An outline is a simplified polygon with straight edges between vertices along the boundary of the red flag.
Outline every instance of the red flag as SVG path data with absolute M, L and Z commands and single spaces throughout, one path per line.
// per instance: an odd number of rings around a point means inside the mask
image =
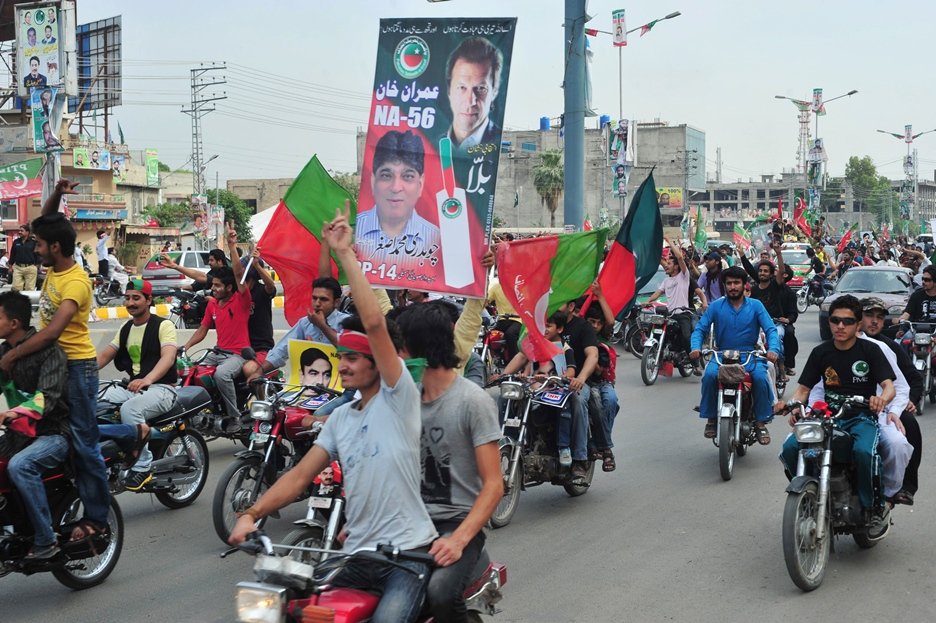
M 593 37 L 598 35 L 599 31 L 596 29 L 586 28 L 585 30 L 585 34 Z
M 809 226 L 804 217 L 804 213 L 806 209 L 806 205 L 804 200 L 802 197 L 798 197 L 794 210 L 794 223 L 808 236 L 812 236 L 811 228 Z
M 585 218 L 583 225 L 583 231 L 590 231 L 594 228 L 593 227 L 589 219 Z
M 778 199 L 777 216 L 777 220 L 780 220 L 782 223 L 783 217 L 783 208 L 782 210 L 783 204 L 782 199 Z
M 858 224 L 856 222 L 842 237 L 838 244 L 837 248 L 837 252 L 840 253 L 843 251 L 848 244 L 854 232 L 857 231 Z

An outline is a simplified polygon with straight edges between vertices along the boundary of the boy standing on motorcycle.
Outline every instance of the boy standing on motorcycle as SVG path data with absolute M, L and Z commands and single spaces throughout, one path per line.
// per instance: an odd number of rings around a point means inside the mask
M 255 528 L 255 522 L 296 500 L 332 460 L 340 461 L 347 500 L 346 551 L 374 550 L 380 544 L 391 544 L 404 550 L 427 549 L 438 536 L 420 496 L 420 394 L 415 382 L 400 357 L 376 298 L 359 266 L 353 247 L 353 231 L 348 222 L 348 204 L 333 221 L 325 224 L 322 234 L 347 275 L 360 319 L 349 319 L 338 341 L 342 386 L 360 391 L 362 397 L 333 411 L 313 446 L 297 466 L 284 474 L 264 495 L 237 520 L 229 540 L 231 544 L 240 544 Z M 349 563 L 333 581 L 331 585 L 380 591 L 382 597 L 371 619 L 375 623 L 404 623 L 414 621 L 420 612 L 425 593 L 428 573 L 427 564 L 403 560 L 394 566 L 360 558 Z
M 484 546 L 485 538 L 483 529 L 504 494 L 498 442 L 502 435 L 495 404 L 485 391 L 455 371 L 459 361 L 455 351 L 454 320 L 444 301 L 406 307 L 397 317 L 408 357 L 426 359 L 426 367 L 422 375 L 421 436 L 422 498 L 439 535 L 428 552 L 435 556 L 438 568 L 433 571 L 427 589 L 427 600 L 434 620 L 455 623 L 467 623 L 467 611 L 463 595 Z
M 716 342 L 722 350 L 754 351 L 757 347 L 760 331 L 764 331 L 768 350 L 767 359 L 776 363 L 780 347 L 776 327 L 761 302 L 744 296 L 744 287 L 748 277 L 742 268 L 735 266 L 724 271 L 726 296 L 712 303 L 702 317 L 692 335 L 692 350 L 688 356 L 697 361 L 701 355 L 701 347 L 709 331 L 710 326 L 714 325 Z M 752 377 L 753 405 L 758 443 L 765 445 L 770 444 L 770 436 L 766 426 L 772 417 L 772 395 L 766 366 L 761 365 L 755 360 L 750 363 L 748 370 Z M 707 366 L 702 380 L 700 410 L 700 416 L 706 420 L 704 431 L 705 438 L 714 438 L 716 433 L 718 370 L 718 363 L 713 359 Z
M 869 410 L 854 410 L 846 412 L 836 425 L 853 437 L 852 455 L 857 471 L 857 481 L 860 504 L 867 513 L 881 510 L 875 506 L 873 481 L 875 474 L 880 473 L 880 458 L 876 452 L 878 437 L 877 415 L 897 396 L 894 385 L 895 374 L 880 347 L 871 340 L 858 339 L 859 323 L 863 312 L 858 299 L 851 295 L 845 295 L 832 302 L 829 311 L 829 322 L 833 339 L 822 343 L 813 350 L 804 367 L 792 400 L 802 402 L 808 400 L 810 389 L 822 380 L 825 387 L 825 399 L 834 413 L 849 396 L 857 395 L 868 399 Z M 794 435 L 790 435 L 785 442 L 780 456 L 786 470 L 795 475 L 799 445 Z M 790 418 L 790 425 L 795 424 L 796 418 L 794 413 Z M 878 385 L 882 391 L 876 395 Z
M 42 476 L 44 472 L 61 464 L 68 455 L 68 409 L 64 396 L 67 379 L 67 360 L 64 352 L 55 342 L 17 360 L 10 373 L 0 373 L 0 385 L 10 409 L 0 414 L 0 457 L 12 457 L 7 468 L 11 480 L 19 491 L 34 529 L 34 542 L 27 559 L 47 560 L 59 553 Z M 0 293 L 0 339 L 6 340 L 0 347 L 0 354 L 16 349 L 35 335 L 35 329 L 29 326 L 32 312 L 29 298 L 16 292 Z
M 692 333 L 691 307 L 689 302 L 690 290 L 690 274 L 679 246 L 668 239 L 664 239 L 670 247 L 670 254 L 662 260 L 667 277 L 663 281 L 659 289 L 652 294 L 644 305 L 650 305 L 661 296 L 666 295 L 667 305 L 680 330 L 681 343 L 676 346 L 681 349 L 688 349 Z M 693 366 L 698 374 L 702 373 L 697 364 Z
M 126 308 L 131 318 L 117 333 L 112 341 L 97 356 L 98 369 L 103 368 L 113 361 L 117 369 L 130 377 L 126 388 L 115 385 L 107 389 L 103 400 L 120 405 L 120 416 L 123 423 L 137 426 L 146 424 L 146 418 L 168 412 L 176 401 L 175 384 L 177 380 L 176 365 L 177 347 L 175 326 L 167 319 L 151 314 L 152 288 L 150 283 L 137 278 L 128 283 L 124 299 Z M 145 445 L 123 484 L 129 491 L 138 491 L 152 479 L 151 466 L 153 455 Z

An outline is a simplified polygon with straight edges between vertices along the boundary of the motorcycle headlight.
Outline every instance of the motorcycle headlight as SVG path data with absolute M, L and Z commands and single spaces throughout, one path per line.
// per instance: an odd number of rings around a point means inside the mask
M 237 620 L 244 623 L 281 623 L 285 622 L 286 588 L 267 584 L 248 582 L 242 582 L 237 585 L 236 592 L 236 602 Z
M 256 400 L 251 404 L 250 413 L 250 417 L 253 419 L 263 421 L 270 421 L 274 419 L 273 409 L 271 403 L 267 401 Z
M 893 316 L 900 316 L 904 310 L 904 306 L 893 306 L 888 309 L 888 315 Z
M 509 400 L 520 400 L 523 396 L 523 388 L 522 384 L 515 382 L 505 382 L 500 384 L 500 394 L 502 398 Z
M 929 345 L 932 340 L 932 335 L 927 333 L 916 333 L 914 336 L 914 344 L 919 345 Z
M 824 440 L 824 430 L 821 422 L 813 421 L 804 421 L 795 423 L 794 432 L 795 436 L 798 442 L 803 443 L 817 443 Z

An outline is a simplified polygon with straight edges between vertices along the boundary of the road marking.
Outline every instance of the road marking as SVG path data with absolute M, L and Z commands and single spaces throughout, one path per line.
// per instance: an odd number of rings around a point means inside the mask
M 120 306 L 118 307 L 99 307 L 93 310 L 91 315 L 92 321 L 102 320 L 125 319 L 130 317 L 125 307 Z M 151 313 L 165 317 L 170 314 L 171 308 L 171 304 L 159 304 L 150 308 Z M 282 308 L 284 304 L 284 296 L 278 296 L 273 299 L 272 308 Z

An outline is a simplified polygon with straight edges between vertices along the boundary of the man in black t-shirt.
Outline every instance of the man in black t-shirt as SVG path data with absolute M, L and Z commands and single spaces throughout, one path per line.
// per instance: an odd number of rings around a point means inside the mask
M 936 323 L 936 266 L 931 265 L 924 268 L 922 272 L 923 287 L 912 293 L 902 314 L 892 322 L 896 324 L 907 319 L 913 322 L 928 322 Z
M 257 354 L 257 359 L 261 364 L 265 359 L 266 354 L 275 344 L 272 323 L 272 302 L 276 292 L 275 282 L 270 274 L 263 265 L 258 254 L 255 250 L 252 254 L 253 262 L 247 271 L 245 283 L 250 291 L 253 302 L 248 324 L 251 346 Z M 245 269 L 248 262 L 246 257 L 240 260 Z
M 806 402 L 811 388 L 821 380 L 825 387 L 825 398 L 831 409 L 836 412 L 848 397 L 856 395 L 869 399 L 869 408 L 846 412 L 836 425 L 853 436 L 852 458 L 856 468 L 858 493 L 861 506 L 867 511 L 879 511 L 882 500 L 875 504 L 873 480 L 874 474 L 881 472 L 880 458 L 876 452 L 878 433 L 877 414 L 895 397 L 894 372 L 879 346 L 867 340 L 859 340 L 857 336 L 862 312 L 858 299 L 851 295 L 844 295 L 830 304 L 829 321 L 833 339 L 822 343 L 813 350 L 804 367 L 792 400 Z M 789 474 L 795 474 L 799 449 L 795 435 L 790 435 L 785 442 L 780 456 Z M 879 384 L 882 389 L 881 395 L 875 395 Z M 796 416 L 791 414 L 790 423 L 794 425 Z

